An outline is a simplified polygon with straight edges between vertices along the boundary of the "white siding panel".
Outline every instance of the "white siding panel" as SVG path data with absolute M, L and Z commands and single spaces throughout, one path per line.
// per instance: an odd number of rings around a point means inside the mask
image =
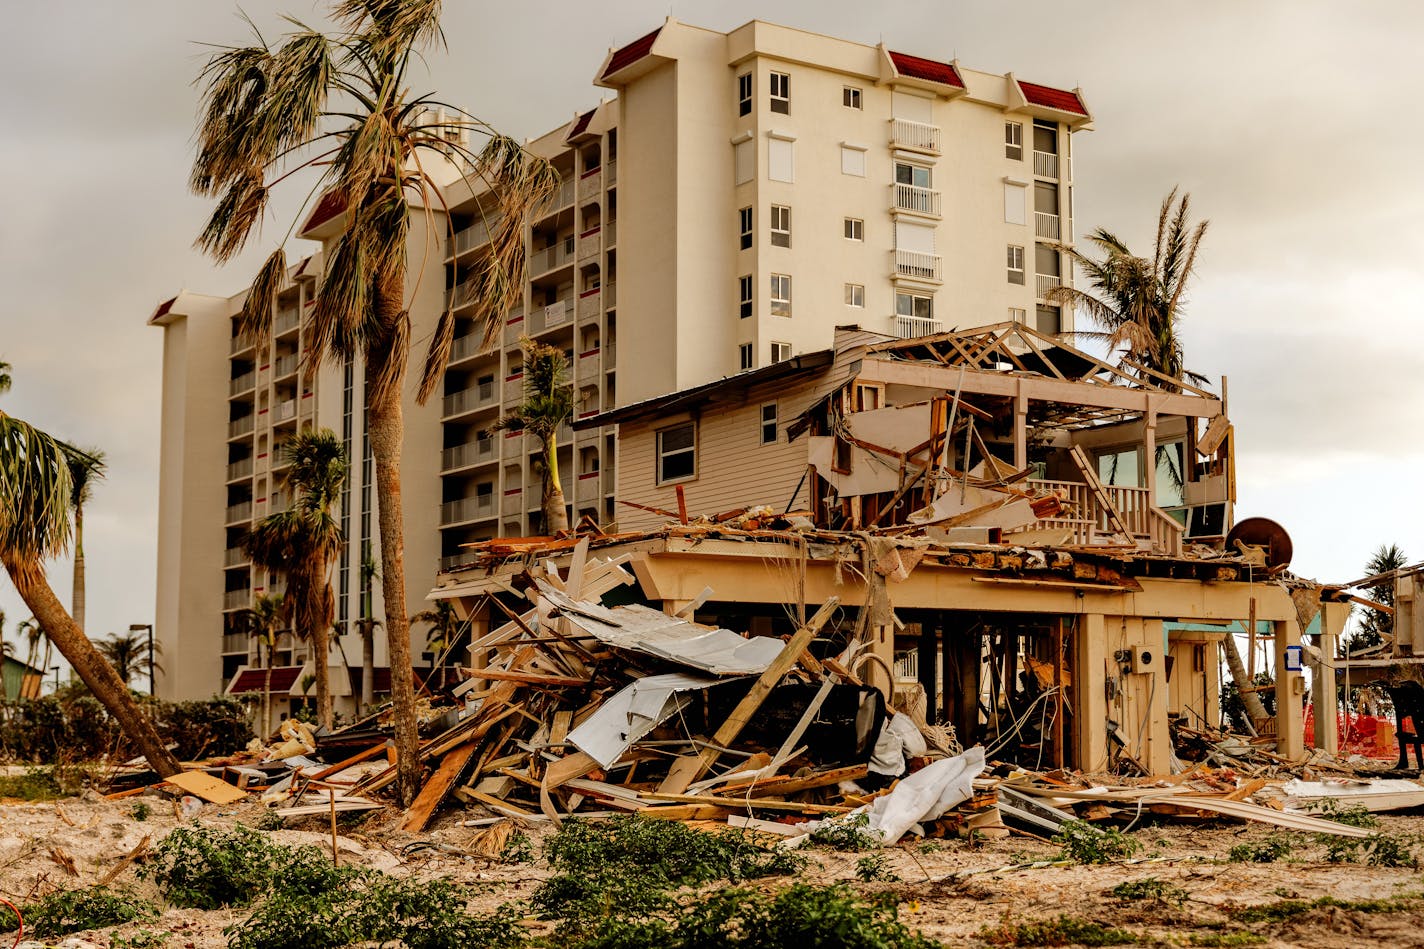
M 734 147 L 735 178 L 738 185 L 751 181 L 755 174 L 755 162 L 754 143 L 750 140 L 737 143 Z
M 1023 225 L 1027 224 L 1027 188 L 1023 185 L 1006 182 L 1004 186 L 1004 194 L 1005 222 L 1010 224 Z
M 770 180 L 789 183 L 794 181 L 794 142 L 776 138 L 768 140 L 768 176 Z
M 927 125 L 933 125 L 933 99 L 896 91 L 892 95 L 892 109 L 894 117 Z

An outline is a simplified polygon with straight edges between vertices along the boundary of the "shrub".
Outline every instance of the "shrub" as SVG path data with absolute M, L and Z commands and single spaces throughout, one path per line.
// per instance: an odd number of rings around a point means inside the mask
M 992 945 L 1022 947 L 1083 945 L 1088 946 L 1110 946 L 1132 944 L 1144 941 L 1141 937 L 1129 931 L 1105 926 L 1093 921 L 1065 915 L 1061 915 L 1053 920 L 1013 924 L 1006 922 L 997 927 L 987 927 L 979 932 L 980 939 Z
M 1273 863 L 1289 855 L 1295 847 L 1295 842 L 1289 835 L 1272 833 L 1261 841 L 1254 843 L 1245 843 L 1234 846 L 1228 852 L 1228 861 L 1236 863 Z
M 1346 825 L 1363 828 L 1374 828 L 1378 826 L 1378 820 L 1361 802 L 1342 806 L 1338 799 L 1328 798 L 1323 800 L 1321 809 L 1316 816 Z
M 1103 830 L 1083 821 L 1069 820 L 1064 823 L 1053 841 L 1061 846 L 1060 858 L 1083 864 L 1105 863 L 1130 857 L 1140 850 L 1140 843 L 1130 836 L 1114 829 Z
M 238 825 L 229 830 L 193 826 L 176 829 L 156 845 L 149 863 L 140 870 L 140 876 L 154 881 L 167 901 L 178 907 L 204 909 L 247 905 L 280 880 L 282 890 L 300 895 L 315 895 L 342 882 L 342 876 L 326 854 L 316 847 L 290 848 L 272 844 L 263 833 Z
M 810 842 L 815 845 L 841 851 L 856 851 L 876 849 L 882 846 L 882 840 L 876 835 L 868 830 L 869 820 L 867 815 L 863 813 L 848 817 L 826 819 L 810 836 Z
M 856 877 L 863 882 L 895 882 L 901 878 L 889 867 L 888 858 L 883 854 L 875 854 L 864 857 L 857 861 L 856 870 Z
M 157 908 L 147 901 L 127 892 L 96 887 L 88 889 L 58 891 L 23 909 L 26 931 L 43 938 L 67 935 L 71 933 L 123 924 L 139 920 L 154 919 L 159 915 Z M 4 914 L 6 927 L 15 929 L 13 913 L 6 909 Z
M 1376 833 L 1364 838 L 1325 837 L 1327 862 L 1365 863 L 1372 866 L 1395 867 L 1416 867 L 1419 862 L 1412 849 L 1412 839 L 1404 835 L 1389 835 Z
M 1154 877 L 1147 877 L 1142 879 L 1120 883 L 1109 891 L 1110 895 L 1123 902 L 1146 901 L 1166 903 L 1171 902 L 1180 906 L 1191 895 L 1185 889 Z

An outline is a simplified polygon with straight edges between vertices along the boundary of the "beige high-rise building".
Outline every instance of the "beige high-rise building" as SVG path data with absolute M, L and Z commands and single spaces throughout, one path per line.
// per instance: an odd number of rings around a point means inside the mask
M 488 433 L 489 425 L 522 398 L 520 336 L 528 335 L 567 353 L 579 419 L 831 345 L 836 326 L 851 325 L 902 337 L 1017 318 L 1049 333 L 1069 329 L 1069 317 L 1042 296 L 1070 273 L 1055 244 L 1073 240 L 1071 135 L 1092 121 L 1080 93 L 756 21 L 725 34 L 669 20 L 657 30 L 607 55 L 594 80 L 617 95 L 530 143 L 564 178 L 557 200 L 528 229 L 529 265 L 525 291 L 492 352 L 480 352 L 466 282 L 473 254 L 488 237 L 481 192 L 452 172 L 443 210 L 413 219 L 409 259 L 413 337 L 418 353 L 447 305 L 456 319 L 456 338 L 442 393 L 422 407 L 409 395 L 403 475 L 408 612 L 421 610 L 437 570 L 460 562 L 462 545 L 487 537 L 533 533 L 541 528 L 537 440 L 521 433 Z M 176 699 L 259 688 L 239 618 L 256 593 L 280 592 L 282 580 L 250 566 L 240 540 L 253 520 L 290 503 L 279 489 L 281 442 L 303 425 L 330 427 L 346 442 L 353 466 L 340 514 L 348 543 L 334 573 L 340 635 L 329 658 L 338 705 L 349 710 L 360 689 L 361 643 L 354 627 L 369 586 L 376 618 L 383 616 L 379 580 L 363 585 L 362 561 L 378 561 L 375 488 L 365 442 L 361 365 L 328 365 L 306 386 L 298 365 L 323 258 L 320 249 L 291 269 L 271 346 L 256 349 L 236 336 L 234 319 L 244 300 L 184 292 L 160 306 L 149 321 L 165 330 L 157 630 L 166 663 L 158 691 Z M 572 515 L 616 520 L 613 430 L 559 433 L 561 475 Z M 282 651 L 273 691 L 298 700 L 310 668 L 302 646 Z M 340 232 L 339 209 L 319 206 L 304 225 L 301 236 L 322 243 Z M 383 637 L 377 632 L 375 689 L 388 683 Z M 421 656 L 425 630 L 416 626 L 412 650 Z

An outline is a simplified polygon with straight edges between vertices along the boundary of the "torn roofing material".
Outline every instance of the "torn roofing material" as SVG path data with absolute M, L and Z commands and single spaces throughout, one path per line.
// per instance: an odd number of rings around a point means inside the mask
M 625 687 L 601 704 L 595 712 L 567 735 L 567 741 L 597 761 L 602 768 L 611 768 L 631 746 L 655 727 L 691 703 L 694 699 L 684 693 L 707 688 L 733 680 L 677 673 L 644 677 Z

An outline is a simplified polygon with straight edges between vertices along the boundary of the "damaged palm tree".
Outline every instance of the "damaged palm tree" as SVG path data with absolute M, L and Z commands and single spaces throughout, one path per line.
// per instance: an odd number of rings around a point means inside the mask
M 209 58 L 199 78 L 204 94 L 191 188 L 218 201 L 197 245 L 222 263 L 234 258 L 260 224 L 272 186 L 306 168 L 320 176 L 303 186 L 341 230 L 327 244 L 327 265 L 311 312 L 310 351 L 304 367 L 309 383 L 322 360 L 359 359 L 364 367 L 367 422 L 378 493 L 382 577 L 400 777 L 396 796 L 404 804 L 419 790 L 420 770 L 405 584 L 400 460 L 404 431 L 402 398 L 411 344 L 407 251 L 412 215 L 423 215 L 431 232 L 438 229 L 434 211 L 445 202 L 437 180 L 451 174 L 488 186 L 491 240 L 474 266 L 472 308 L 487 346 L 499 337 L 505 312 L 522 291 L 526 220 L 557 191 L 557 175 L 549 164 L 462 110 L 410 90 L 409 66 L 442 41 L 440 0 L 335 0 L 330 11 L 338 30 L 329 35 L 301 25 L 273 45 L 258 33 L 252 46 L 220 49 Z M 271 338 L 277 293 L 288 279 L 287 256 L 280 246 L 260 268 L 238 321 L 241 334 L 259 343 Z M 432 336 L 419 390 L 421 402 L 436 393 L 453 343 L 455 319 L 447 309 Z M 464 143 L 471 131 L 489 140 L 478 152 Z
M 181 771 L 176 759 L 164 746 L 151 721 L 141 711 L 129 690 L 64 608 L 46 579 L 43 561 L 65 553 L 70 540 L 69 503 L 72 487 L 70 465 L 76 450 L 32 426 L 0 411 L 0 559 L 14 586 L 48 637 L 157 773 L 166 778 Z
M 555 534 L 568 530 L 568 514 L 558 468 L 557 430 L 570 419 L 573 409 L 572 389 L 567 380 L 568 364 L 563 352 L 556 348 L 524 337 L 520 340 L 524 353 L 524 399 L 514 412 L 499 419 L 488 431 L 525 431 L 540 439 L 543 474 L 541 508 L 546 534 Z

